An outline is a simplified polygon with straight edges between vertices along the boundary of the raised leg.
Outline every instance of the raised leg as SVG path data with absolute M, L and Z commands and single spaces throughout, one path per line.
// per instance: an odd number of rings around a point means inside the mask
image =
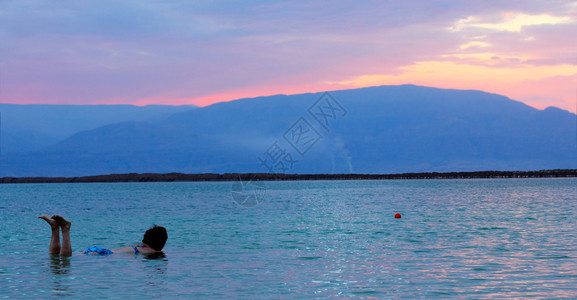
M 60 253 L 61 256 L 71 256 L 72 252 L 70 234 L 71 222 L 58 215 L 55 215 L 51 218 L 57 222 L 61 229 L 62 235 L 62 243 Z
M 52 216 L 46 214 L 38 217 L 39 218 L 44 220 L 50 225 L 51 229 L 51 239 L 49 249 L 49 254 L 59 254 L 61 250 L 59 231 L 60 226 L 56 220 L 52 219 Z

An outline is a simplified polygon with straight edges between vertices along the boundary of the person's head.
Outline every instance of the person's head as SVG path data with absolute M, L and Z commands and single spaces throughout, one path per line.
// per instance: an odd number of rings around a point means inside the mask
M 143 243 L 158 251 L 161 251 L 165 244 L 168 238 L 166 229 L 161 226 L 154 225 L 154 226 L 147 230 L 144 235 L 142 242 Z

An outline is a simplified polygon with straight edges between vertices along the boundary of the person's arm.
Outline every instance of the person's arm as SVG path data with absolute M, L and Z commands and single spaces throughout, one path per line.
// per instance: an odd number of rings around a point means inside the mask
M 157 251 L 145 244 L 134 244 L 136 245 L 131 245 L 112 250 L 115 253 L 120 253 L 139 254 L 151 254 L 159 252 L 160 251 Z
M 134 248 L 131 246 L 126 246 L 112 250 L 113 253 L 129 253 L 134 254 L 135 252 Z

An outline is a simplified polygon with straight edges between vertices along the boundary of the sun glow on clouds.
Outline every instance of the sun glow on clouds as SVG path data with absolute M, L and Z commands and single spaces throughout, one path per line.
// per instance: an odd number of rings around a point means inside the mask
M 479 22 L 478 18 L 473 16 L 457 21 L 456 24 L 451 27 L 450 30 L 455 31 L 462 31 L 471 27 L 501 31 L 520 32 L 523 28 L 528 26 L 545 25 L 567 24 L 575 21 L 568 17 L 557 17 L 546 14 L 533 15 L 509 13 L 503 15 L 504 20 L 494 23 L 483 23 Z
M 98 1 L 91 5 L 73 2 L 47 7 L 42 0 L 26 1 L 0 1 L 0 40 L 11 47 L 0 47 L 0 64 L 2 68 L 0 102 L 25 103 L 97 104 L 102 103 L 161 104 L 197 104 L 202 106 L 245 97 L 313 92 L 365 86 L 409 83 L 447 88 L 484 90 L 502 94 L 517 100 L 541 99 L 539 107 L 554 104 L 573 111 L 577 73 L 574 66 L 577 44 L 573 34 L 577 31 L 577 1 L 553 1 L 546 3 L 537 0 L 496 2 L 492 1 L 352 1 L 334 0 L 328 7 L 324 1 L 313 0 L 304 2 L 276 0 L 258 1 L 129 1 L 120 6 L 109 0 Z
M 351 80 L 338 82 L 333 83 L 358 87 L 388 84 L 398 84 L 407 83 L 413 81 L 423 84 L 440 84 L 444 85 L 449 84 L 461 86 L 468 86 L 482 82 L 492 82 L 496 85 L 506 85 L 513 82 L 537 80 L 559 76 L 570 76 L 577 75 L 577 66 L 573 65 L 537 66 L 530 66 L 514 68 L 508 68 L 490 67 L 477 65 L 459 64 L 454 62 L 432 61 L 418 62 L 412 65 L 401 67 L 402 74 L 398 75 L 382 74 L 362 75 Z
M 473 41 L 469 42 L 460 46 L 460 50 L 464 50 L 472 48 L 484 48 L 492 46 L 490 43 L 479 41 Z
M 538 59 L 538 57 L 531 56 L 527 55 L 522 55 L 512 56 L 502 55 L 490 52 L 477 52 L 473 53 L 464 53 L 448 54 L 440 56 L 443 58 L 456 58 L 462 60 L 467 60 L 482 64 L 483 65 L 500 65 L 506 62 L 512 62 L 523 63 L 528 61 L 532 59 Z
M 464 40 L 451 52 L 438 55 L 436 59 L 416 62 L 399 67 L 392 73 L 359 75 L 351 79 L 329 83 L 353 87 L 363 87 L 379 85 L 404 84 L 408 83 L 446 88 L 476 89 L 503 94 L 515 99 L 524 101 L 538 108 L 547 107 L 546 101 L 539 103 L 530 100 L 541 97 L 555 99 L 555 104 L 567 108 L 572 106 L 573 96 L 563 94 L 567 90 L 550 88 L 552 82 L 568 82 L 564 78 L 571 79 L 577 77 L 577 64 L 548 62 L 549 57 L 543 51 L 543 36 L 527 36 L 524 32 L 526 28 L 546 25 L 550 26 L 575 23 L 575 19 L 544 14 L 532 15 L 517 13 L 507 13 L 494 18 L 487 16 L 472 16 L 457 21 L 446 30 Z M 503 39 L 503 32 L 508 34 L 507 39 Z M 485 21 L 492 18 L 493 22 Z
M 577 75 L 577 65 L 531 66 L 527 66 L 512 68 L 465 64 L 445 61 L 427 61 L 425 62 L 418 62 L 412 65 L 401 67 L 402 73 L 398 75 L 384 74 L 362 75 L 348 81 L 330 82 L 334 84 L 355 87 L 363 87 L 381 85 L 414 84 L 444 88 L 474 89 L 506 95 L 514 99 L 523 101 L 528 104 L 538 108 L 544 108 L 551 105 L 556 105 L 562 107 L 571 107 L 572 99 L 561 100 L 565 92 L 551 87 L 551 80 L 557 78 L 568 78 Z M 537 101 L 533 99 L 543 99 L 548 97 L 551 101 Z M 540 91 L 546 95 L 538 97 Z M 550 102 L 555 99 L 555 103 Z

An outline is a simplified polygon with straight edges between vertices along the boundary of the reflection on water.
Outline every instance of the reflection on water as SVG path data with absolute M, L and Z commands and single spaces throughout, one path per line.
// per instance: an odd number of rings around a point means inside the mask
M 49 266 L 50 269 L 54 275 L 58 275 L 67 274 L 70 272 L 70 259 L 69 257 L 65 257 L 58 255 L 50 255 L 50 259 L 51 259 Z
M 158 252 L 156 253 L 148 254 L 144 256 L 145 259 L 150 260 L 162 259 L 166 258 L 166 256 L 164 252 Z
M 142 291 L 136 293 L 145 295 L 149 297 L 161 297 L 169 291 L 167 279 L 168 269 L 168 259 L 165 253 L 159 253 L 148 255 L 119 255 L 101 256 L 95 255 L 89 256 L 77 253 L 71 257 L 62 257 L 58 255 L 50 255 L 46 258 L 41 258 L 45 267 L 45 276 L 36 279 L 36 286 L 30 286 L 30 288 L 36 287 L 39 294 L 24 294 L 32 298 L 38 295 L 48 294 L 54 297 L 83 296 L 89 296 L 89 298 L 130 296 L 135 295 L 134 286 L 142 286 Z
M 167 284 L 167 280 L 166 276 L 168 272 L 168 260 L 163 252 L 147 255 L 142 259 L 143 270 L 143 274 L 146 274 L 145 279 L 145 284 L 146 293 L 151 297 L 161 297 L 168 291 Z
M 267 198 L 253 208 L 239 207 L 230 197 L 230 183 L 184 183 L 9 185 L 0 186 L 0 204 L 6 211 L 0 232 L 0 250 L 10 249 L 0 259 L 0 282 L 3 288 L 2 296 L 28 298 L 187 298 L 446 298 L 577 297 L 577 179 L 536 179 L 532 180 L 464 180 L 273 182 L 267 183 Z M 73 250 L 78 253 L 96 241 L 112 248 L 139 241 L 144 230 L 154 223 L 167 227 L 170 237 L 162 253 L 150 256 L 130 255 L 91 256 L 76 254 L 71 257 L 46 256 L 50 235 L 44 223 L 24 222 L 56 206 L 73 222 Z M 403 219 L 393 219 L 394 213 L 402 213 Z
M 71 262 L 69 257 L 63 257 L 59 255 L 50 255 L 49 269 L 52 274 L 51 279 L 53 294 L 59 297 L 65 296 L 69 296 L 73 295 L 70 290 L 70 280 L 69 275 L 71 268 Z

